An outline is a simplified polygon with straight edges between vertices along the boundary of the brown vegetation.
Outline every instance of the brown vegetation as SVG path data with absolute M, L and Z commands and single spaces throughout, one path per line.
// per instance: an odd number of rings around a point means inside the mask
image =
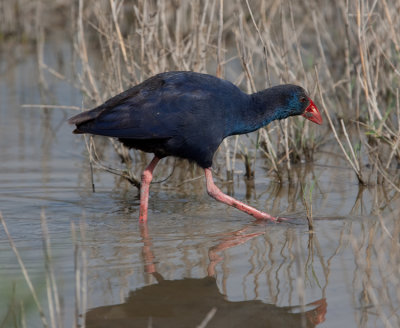
M 190 70 L 214 74 L 233 81 L 249 93 L 279 83 L 298 83 L 307 89 L 327 118 L 326 128 L 313 127 L 307 122 L 298 118 L 273 123 L 250 137 L 232 137 L 224 142 L 215 161 L 217 168 L 226 168 L 226 176 L 230 178 L 237 167 L 236 158 L 242 159 L 247 177 L 252 177 L 256 158 L 263 158 L 268 166 L 280 179 L 289 172 L 291 164 L 301 161 L 313 161 L 315 153 L 324 149 L 331 140 L 336 141 L 342 154 L 357 176 L 359 183 L 365 185 L 386 182 L 397 189 L 400 154 L 400 122 L 399 79 L 400 41 L 396 31 L 400 30 L 400 23 L 394 15 L 400 10 L 400 1 L 341 1 L 322 6 L 317 0 L 300 3 L 289 1 L 238 1 L 226 2 L 222 0 L 186 1 L 79 1 L 74 3 L 42 0 L 35 2 L 20 0 L 13 6 L 3 2 L 0 11 L 2 36 L 17 34 L 43 42 L 44 36 L 56 26 L 63 26 L 75 41 L 76 54 L 81 64 L 77 70 L 79 86 L 86 96 L 85 107 L 89 108 L 159 72 L 174 70 Z M 138 186 L 138 181 L 132 170 L 132 160 L 128 152 L 112 140 L 112 145 L 127 168 L 120 171 L 101 163 L 92 145 L 87 144 L 94 162 L 110 171 L 121 175 Z M 52 70 L 42 62 L 42 68 Z M 142 160 L 143 155 L 133 155 Z

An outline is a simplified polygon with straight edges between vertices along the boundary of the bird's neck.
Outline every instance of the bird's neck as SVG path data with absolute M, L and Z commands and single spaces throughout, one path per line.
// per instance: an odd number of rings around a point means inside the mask
M 280 109 L 273 100 L 273 96 L 269 94 L 268 89 L 249 95 L 248 96 L 248 101 L 246 102 L 246 106 L 242 106 L 238 111 L 239 115 L 236 116 L 235 120 L 235 124 L 233 124 L 233 130 L 229 135 L 243 134 L 252 132 L 270 123 L 271 121 L 284 118 Z

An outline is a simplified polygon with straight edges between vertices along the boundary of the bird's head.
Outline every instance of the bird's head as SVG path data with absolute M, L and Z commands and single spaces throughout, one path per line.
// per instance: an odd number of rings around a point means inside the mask
M 322 124 L 322 118 L 320 113 L 313 101 L 309 97 L 304 89 L 296 85 L 286 84 L 284 85 L 277 85 L 259 93 L 265 104 L 273 108 L 273 114 L 270 116 L 269 121 L 279 119 L 284 119 L 290 116 L 300 115 L 313 122 L 318 124 Z
M 296 115 L 300 115 L 313 122 L 318 124 L 322 124 L 322 117 L 319 111 L 314 103 L 308 96 L 305 90 L 301 87 L 294 85 L 284 85 L 287 88 L 286 93 L 284 90 L 283 94 L 287 93 L 285 97 L 286 104 L 285 108 L 287 108 L 290 112 L 289 116 Z
M 302 87 L 290 84 L 278 85 L 258 92 L 251 95 L 248 108 L 243 106 L 244 110 L 240 112 L 241 115 L 232 114 L 232 123 L 228 125 L 229 129 L 227 135 L 242 134 L 251 132 L 269 124 L 271 121 L 285 119 L 291 116 L 296 116 L 300 115 L 313 122 L 318 124 L 322 124 L 322 116 L 314 103 L 309 97 L 306 92 Z M 240 103 L 238 107 L 242 108 Z

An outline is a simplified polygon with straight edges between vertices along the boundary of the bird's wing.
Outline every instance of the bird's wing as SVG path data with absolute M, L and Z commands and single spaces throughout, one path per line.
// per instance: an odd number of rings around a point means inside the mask
M 110 99 L 103 104 L 93 109 L 77 115 L 69 119 L 69 123 L 77 126 L 75 133 L 89 133 L 120 138 L 136 138 L 140 139 L 161 138 L 169 138 L 171 133 L 170 128 L 171 123 L 165 122 L 169 107 L 168 103 L 171 99 L 171 94 L 167 93 L 164 87 L 167 83 L 166 79 L 161 74 L 155 76 L 136 86 Z M 175 116 L 172 112 L 169 121 Z
M 195 134 L 201 124 L 204 129 L 223 112 L 219 103 L 223 99 L 229 99 L 229 97 L 219 95 L 224 92 L 228 93 L 237 88 L 230 83 L 208 75 L 189 72 L 167 72 L 155 76 L 132 88 L 112 98 L 99 107 L 71 118 L 69 122 L 77 125 L 76 133 L 89 133 L 120 138 L 145 139 L 169 138 L 178 135 L 186 135 Z

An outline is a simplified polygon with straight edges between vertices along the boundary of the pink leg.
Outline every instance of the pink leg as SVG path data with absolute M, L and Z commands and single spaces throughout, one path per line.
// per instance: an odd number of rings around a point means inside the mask
M 140 228 L 141 236 L 143 241 L 143 245 L 142 252 L 144 257 L 145 265 L 145 272 L 148 273 L 152 274 L 157 272 L 156 269 L 154 262 L 155 257 L 152 251 L 152 243 L 151 239 L 149 235 L 147 223 L 148 222 L 144 221 L 140 223 Z
M 234 207 L 244 212 L 253 216 L 257 219 L 264 220 L 270 220 L 275 222 L 279 220 L 278 219 L 264 212 L 262 212 L 233 198 L 223 193 L 214 183 L 212 175 L 212 172 L 210 168 L 206 168 L 205 171 L 207 190 L 208 194 L 216 200 Z
M 154 157 L 150 163 L 143 172 L 142 175 L 141 179 L 140 196 L 140 204 L 139 221 L 143 222 L 147 221 L 148 202 L 149 196 L 149 187 L 152 180 L 153 175 L 153 171 L 160 159 L 156 156 L 154 156 Z

